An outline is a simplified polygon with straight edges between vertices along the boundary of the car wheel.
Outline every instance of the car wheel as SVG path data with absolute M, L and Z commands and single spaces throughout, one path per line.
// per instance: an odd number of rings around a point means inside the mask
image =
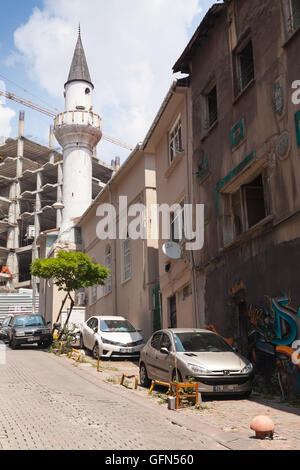
M 148 377 L 148 376 L 145 364 L 143 363 L 141 363 L 140 368 L 140 383 L 142 387 L 149 387 L 151 383 L 151 381 Z
M 85 349 L 84 340 L 83 342 L 83 337 L 84 336 L 80 335 L 80 349 Z
M 12 338 L 12 339 L 9 344 L 9 346 L 12 348 L 10 349 L 15 349 L 17 348 L 17 344 L 14 338 Z
M 98 359 L 98 358 L 100 354 L 98 342 L 97 344 L 96 342 L 92 351 L 92 354 L 94 359 Z
M 177 373 L 176 375 L 176 370 L 173 371 L 172 376 L 172 382 L 179 381 L 177 382 L 182 382 L 182 376 L 179 370 L 177 368 Z

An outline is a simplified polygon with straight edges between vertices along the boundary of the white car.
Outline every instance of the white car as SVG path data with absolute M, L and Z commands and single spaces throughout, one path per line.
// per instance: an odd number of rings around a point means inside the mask
M 140 350 L 144 347 L 145 342 L 140 333 L 141 329 L 136 329 L 126 318 L 119 316 L 93 316 L 86 321 L 81 325 L 80 342 L 81 349 L 87 349 L 92 351 L 92 355 L 96 359 L 99 357 L 123 357 L 138 358 L 140 354 Z

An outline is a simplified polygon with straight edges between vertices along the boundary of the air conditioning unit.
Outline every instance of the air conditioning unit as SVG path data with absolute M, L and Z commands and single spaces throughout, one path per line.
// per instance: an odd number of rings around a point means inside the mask
M 29 239 L 34 239 L 35 237 L 35 226 L 33 225 L 29 225 L 27 228 L 26 234 L 26 238 Z
M 79 292 L 77 295 L 77 306 L 82 306 L 86 305 L 86 293 L 84 292 Z

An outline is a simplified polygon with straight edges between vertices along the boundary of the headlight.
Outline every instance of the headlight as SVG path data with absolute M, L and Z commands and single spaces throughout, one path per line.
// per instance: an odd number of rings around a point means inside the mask
M 253 367 L 252 363 L 250 363 L 246 365 L 241 371 L 241 373 L 246 374 L 248 374 L 252 372 L 253 371 Z
M 101 339 L 104 344 L 117 345 L 117 346 L 122 344 L 117 342 L 116 342 L 108 340 L 108 339 L 101 337 Z
M 199 374 L 208 375 L 212 374 L 212 371 L 209 370 L 200 366 L 194 365 L 196 364 L 190 364 L 189 362 L 188 366 L 194 373 Z
M 24 332 L 15 332 L 14 335 L 18 337 L 23 336 L 24 336 Z

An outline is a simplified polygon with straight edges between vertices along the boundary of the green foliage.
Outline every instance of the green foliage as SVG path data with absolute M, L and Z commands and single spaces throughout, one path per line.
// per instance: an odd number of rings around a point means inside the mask
M 39 277 L 45 279 L 53 279 L 54 284 L 61 290 L 68 292 L 74 291 L 96 285 L 103 285 L 105 280 L 109 277 L 109 269 L 102 267 L 98 264 L 93 263 L 91 259 L 88 256 L 81 252 L 69 252 L 60 250 L 55 258 L 36 259 L 31 265 L 30 271 L 33 276 Z
M 50 352 L 57 351 L 57 354 L 68 354 L 71 350 L 76 340 L 76 332 L 78 328 L 75 324 L 71 324 L 73 325 L 71 327 L 65 326 L 58 332 L 61 332 L 61 336 L 60 340 L 56 339 L 54 339 L 54 340 L 51 347 Z M 60 349 L 60 343 L 62 343 L 62 347 Z

